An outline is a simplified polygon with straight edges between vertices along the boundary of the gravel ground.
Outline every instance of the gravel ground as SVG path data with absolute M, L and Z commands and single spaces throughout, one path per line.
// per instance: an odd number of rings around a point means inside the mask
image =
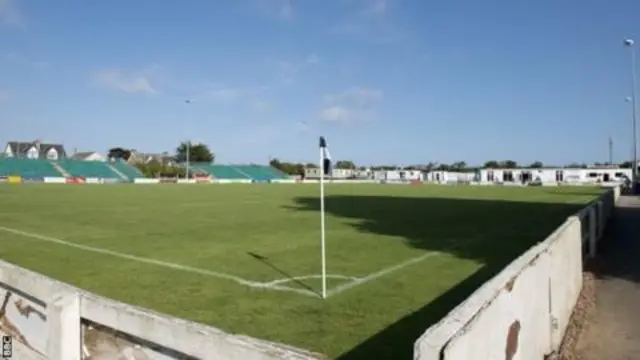
M 570 326 L 575 329 L 567 332 L 565 350 L 562 354 L 566 360 L 640 360 L 640 198 L 625 196 L 621 198 L 607 235 L 601 243 L 596 261 L 591 266 L 590 272 L 585 275 L 585 287 L 575 312 L 575 319 Z

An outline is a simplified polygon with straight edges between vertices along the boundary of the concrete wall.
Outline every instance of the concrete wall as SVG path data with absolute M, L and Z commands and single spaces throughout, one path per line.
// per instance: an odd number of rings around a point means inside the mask
M 257 360 L 288 359 L 321 359 L 320 355 L 278 344 L 239 335 L 228 334 L 218 329 L 159 314 L 98 296 L 5 262 L 0 261 L 0 334 L 12 335 L 13 341 L 14 359 L 78 360 L 83 359 L 176 359 L 180 358 Z
M 579 295 L 582 284 L 582 257 L 595 253 L 598 240 L 620 194 L 620 187 L 615 187 L 574 216 L 569 217 L 566 222 L 547 238 L 514 261 L 457 307 L 438 323 L 431 327 L 414 343 L 414 360 L 466 360 L 503 359 L 510 360 L 541 359 L 559 348 L 570 317 Z M 586 255 L 582 249 L 587 249 Z

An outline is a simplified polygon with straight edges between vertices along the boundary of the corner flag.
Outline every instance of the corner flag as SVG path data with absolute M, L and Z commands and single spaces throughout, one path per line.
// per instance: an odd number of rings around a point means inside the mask
M 325 138 L 322 135 L 319 139 L 320 157 L 319 165 L 320 173 L 320 210 L 321 222 L 320 226 L 321 236 L 321 253 L 322 275 L 322 298 L 326 300 L 327 294 L 326 262 L 325 237 L 325 222 L 324 179 L 325 175 L 331 175 L 331 158 Z
M 323 171 L 323 175 L 330 175 L 331 173 L 331 157 L 327 145 L 325 138 L 321 136 L 319 141 L 319 145 L 321 150 L 321 160 L 320 167 Z

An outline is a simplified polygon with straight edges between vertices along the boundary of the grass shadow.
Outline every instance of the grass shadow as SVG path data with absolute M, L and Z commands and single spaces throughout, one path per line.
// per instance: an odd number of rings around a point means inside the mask
M 266 265 L 283 276 L 299 286 L 316 294 L 321 298 L 321 293 L 314 289 L 310 286 L 301 281 L 282 269 L 270 262 L 268 258 L 256 253 L 252 252 L 247 252 L 247 254 L 257 260 Z
M 595 276 L 599 278 L 617 278 L 627 280 L 636 283 L 640 283 L 640 239 L 640 208 L 627 206 L 618 206 L 615 210 L 613 216 L 606 229 L 603 239 L 598 242 L 598 253 L 593 264 L 592 270 Z M 627 196 L 638 197 L 630 195 L 622 195 Z
M 516 257 L 538 242 L 543 240 L 570 216 L 582 208 L 585 204 L 547 203 L 486 199 L 434 198 L 355 195 L 332 195 L 326 197 L 325 206 L 326 212 L 333 217 L 350 219 L 349 223 L 361 232 L 400 237 L 407 246 L 428 251 L 446 252 L 460 258 L 473 260 L 485 264 L 482 268 L 461 282 L 451 285 L 451 289 L 413 313 L 398 320 L 340 356 L 339 360 L 376 359 L 412 359 L 414 341 L 431 325 L 435 323 Z M 295 209 L 305 211 L 319 211 L 319 198 L 300 197 L 295 199 Z M 461 246 L 451 246 L 454 242 L 473 240 Z
M 336 359 L 343 360 L 383 359 L 413 359 L 414 342 L 422 335 L 431 324 L 435 324 L 451 310 L 470 295 L 488 279 L 501 269 L 498 268 L 483 267 L 472 275 L 456 285 L 421 309 L 399 320 L 340 356 Z

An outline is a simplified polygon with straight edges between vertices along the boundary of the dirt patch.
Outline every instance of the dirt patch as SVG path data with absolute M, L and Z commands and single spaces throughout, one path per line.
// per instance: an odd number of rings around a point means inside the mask
M 556 360 L 581 360 L 579 356 L 576 354 L 575 349 L 581 334 L 585 328 L 595 308 L 596 296 L 594 268 L 599 265 L 594 262 L 590 262 L 583 273 L 583 283 L 582 290 L 579 297 L 568 324 L 562 344 L 557 354 L 553 359 Z

